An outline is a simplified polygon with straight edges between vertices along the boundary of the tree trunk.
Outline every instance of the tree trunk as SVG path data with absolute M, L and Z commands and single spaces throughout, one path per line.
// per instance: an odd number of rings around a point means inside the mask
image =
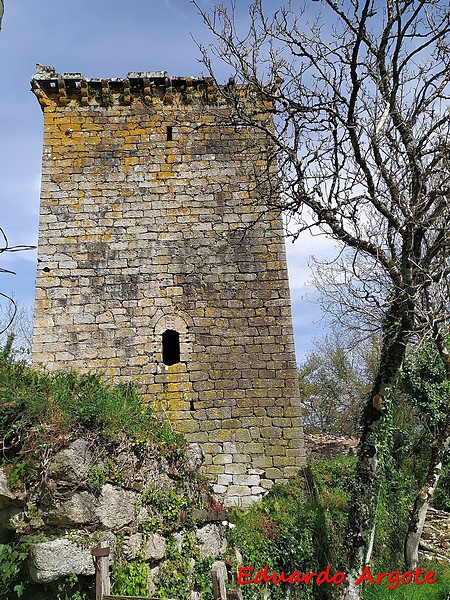
M 418 558 L 419 545 L 422 534 L 427 512 L 432 498 L 437 487 L 442 470 L 444 455 L 450 440 L 450 417 L 448 416 L 441 435 L 432 443 L 432 454 L 430 460 L 427 476 L 424 484 L 417 495 L 415 501 L 411 514 L 407 534 L 405 539 L 404 554 L 406 567 L 410 571 L 415 570 L 419 564 L 419 556 Z
M 442 469 L 444 456 L 450 442 L 450 405 L 448 403 L 446 419 L 438 435 L 432 443 L 432 451 L 427 476 L 424 484 L 417 495 L 415 501 L 410 517 L 408 529 L 405 540 L 404 553 L 406 568 L 411 571 L 415 569 L 419 564 L 418 553 L 420 541 L 429 505 L 438 484 Z M 438 351 L 444 365 L 446 373 L 446 379 L 450 381 L 450 353 L 447 347 L 445 339 L 440 331 L 435 329 L 435 339 Z
M 388 434 L 386 425 L 391 421 L 393 399 L 392 391 L 397 381 L 399 371 L 404 359 L 406 348 L 405 332 L 407 332 L 406 320 L 409 315 L 407 311 L 399 315 L 399 303 L 393 300 L 385 329 L 378 374 L 361 418 L 361 433 L 356 472 L 356 481 L 350 509 L 349 524 L 350 539 L 349 568 L 346 585 L 343 595 L 343 600 L 358 600 L 360 596 L 359 587 L 354 584 L 370 560 L 372 551 L 376 516 L 382 479 L 384 474 L 384 454 Z

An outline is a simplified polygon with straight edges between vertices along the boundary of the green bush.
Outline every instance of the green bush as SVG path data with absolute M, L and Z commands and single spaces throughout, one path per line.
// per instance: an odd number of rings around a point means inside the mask
M 350 496 L 354 483 L 356 459 L 349 457 L 321 461 L 311 465 L 296 477 L 289 480 L 286 484 L 274 486 L 262 502 L 245 511 L 235 510 L 231 518 L 236 526 L 229 534 L 229 546 L 238 548 L 243 555 L 243 566 L 254 566 L 251 577 L 268 564 L 268 574 L 285 572 L 286 577 L 295 571 L 319 573 L 329 565 L 331 575 L 339 572 L 348 573 L 346 536 Z M 409 510 L 414 493 L 415 478 L 394 462 L 389 481 L 384 483 L 380 497 L 377 518 L 377 526 L 371 570 L 372 574 L 379 572 L 403 571 L 403 542 L 408 520 Z M 450 587 L 450 569 L 431 564 L 423 567 L 437 572 L 437 583 L 429 585 L 401 584 L 396 590 L 387 589 L 384 584 L 378 585 L 363 584 L 362 593 L 363 600 L 409 600 L 447 600 Z M 339 588 L 333 584 L 297 583 L 293 585 L 281 583 L 277 585 L 269 584 L 252 584 L 240 586 L 245 598 L 263 598 L 268 588 L 274 599 L 322 600 L 339 597 Z M 243 574 L 249 578 L 249 571 Z
M 148 405 L 144 405 L 135 389 L 128 384 L 116 385 L 108 385 L 98 374 L 79 374 L 72 372 L 47 373 L 31 369 L 23 363 L 13 363 L 3 360 L 0 364 L 0 401 L 2 408 L 0 419 L 0 433 L 4 436 L 23 435 L 29 427 L 40 425 L 53 429 L 61 434 L 80 431 L 84 429 L 100 431 L 112 437 L 122 434 L 126 434 L 134 439 L 148 438 L 148 433 L 154 431 L 156 435 L 159 429 L 155 427 L 155 417 Z
M 149 593 L 149 582 L 150 568 L 149 564 L 139 559 L 138 559 L 119 565 L 115 565 L 113 571 L 114 581 L 114 595 L 137 595 L 144 596 Z
M 331 574 L 345 570 L 345 550 L 344 535 L 348 514 L 348 501 L 352 485 L 355 459 L 351 458 L 342 458 L 314 464 L 287 483 L 274 486 L 269 494 L 262 501 L 245 511 L 235 510 L 231 518 L 236 527 L 229 534 L 230 547 L 236 546 L 242 554 L 245 566 L 254 566 L 253 576 L 267 564 L 269 573 L 285 573 L 286 577 L 295 571 L 320 573 L 329 564 Z M 241 588 L 246 598 L 263 597 L 268 585 L 274 599 L 285 599 L 288 594 L 291 599 L 330 598 L 335 586 L 331 584 L 281 583 L 277 585 L 267 584 L 245 585 Z
M 26 584 L 20 581 L 20 576 L 24 561 L 28 555 L 19 546 L 12 544 L 0 544 L 0 587 L 1 597 L 6 598 L 20 598 L 23 594 Z

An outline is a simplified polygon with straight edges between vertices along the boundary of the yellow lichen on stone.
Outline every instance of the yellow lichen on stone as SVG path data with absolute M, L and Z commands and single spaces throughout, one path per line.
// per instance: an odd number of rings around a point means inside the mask
M 254 500 L 268 484 L 282 478 L 302 464 L 301 427 L 282 226 L 278 213 L 266 211 L 266 198 L 256 197 L 254 173 L 264 168 L 267 141 L 262 131 L 233 125 L 232 105 L 223 104 L 210 81 L 135 74 L 127 79 L 110 81 L 111 99 L 103 105 L 105 81 L 83 79 L 83 91 L 67 81 L 67 103 L 63 107 L 49 79 L 33 80 L 50 102 L 44 111 L 44 145 L 40 232 L 33 361 L 49 360 L 49 368 L 74 366 L 82 370 L 98 369 L 115 381 L 136 381 L 143 389 L 146 401 L 173 420 L 175 430 L 184 432 L 189 441 L 205 445 L 205 471 L 214 477 L 217 494 L 227 490 L 230 504 L 238 504 L 237 493 Z M 174 357 L 164 346 L 163 334 L 170 330 L 180 336 Z

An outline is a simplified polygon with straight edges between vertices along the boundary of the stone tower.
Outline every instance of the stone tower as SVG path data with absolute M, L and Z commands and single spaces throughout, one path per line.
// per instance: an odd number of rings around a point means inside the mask
M 266 208 L 255 187 L 255 173 L 264 167 L 267 138 L 254 129 L 230 123 L 231 108 L 223 103 L 209 79 L 169 78 L 165 72 L 129 73 L 125 79 L 91 79 L 79 73 L 57 74 L 53 67 L 39 67 L 31 83 L 44 114 L 44 141 L 33 359 L 51 369 L 100 370 L 115 381 L 135 381 L 149 400 L 162 409 L 189 441 L 201 444 L 205 454 L 205 473 L 213 477 L 215 493 L 224 495 L 226 505 L 248 505 L 276 482 L 292 474 L 304 461 L 300 408 L 283 233 L 280 215 Z

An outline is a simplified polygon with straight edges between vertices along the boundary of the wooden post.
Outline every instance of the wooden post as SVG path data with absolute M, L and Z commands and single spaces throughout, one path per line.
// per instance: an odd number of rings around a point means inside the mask
M 91 550 L 91 554 L 95 557 L 96 561 L 96 600 L 103 600 L 104 595 L 110 595 L 109 556 L 110 552 L 109 543 L 106 541 L 101 541 L 96 547 Z

